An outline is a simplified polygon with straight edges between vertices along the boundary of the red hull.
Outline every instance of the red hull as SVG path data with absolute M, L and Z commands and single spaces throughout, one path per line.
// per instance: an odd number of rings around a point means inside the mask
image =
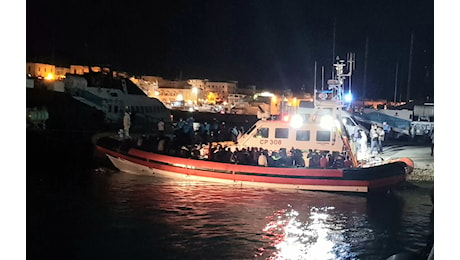
M 135 164 L 152 170 L 153 173 L 173 173 L 186 176 L 190 176 L 207 179 L 223 180 L 243 183 L 264 184 L 271 186 L 291 187 L 295 188 L 316 190 L 370 192 L 390 189 L 403 183 L 406 177 L 404 166 L 407 163 L 399 162 L 394 162 L 378 166 L 367 168 L 341 169 L 288 168 L 251 166 L 192 159 L 184 158 L 149 152 L 131 148 L 127 153 L 120 152 L 113 149 L 105 148 L 101 146 L 96 146 L 100 151 L 115 158 L 120 158 Z M 387 170 L 390 174 L 384 174 Z

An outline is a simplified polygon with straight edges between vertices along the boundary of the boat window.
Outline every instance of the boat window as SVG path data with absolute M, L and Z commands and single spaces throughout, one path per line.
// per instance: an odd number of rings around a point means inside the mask
M 117 97 L 118 96 L 116 92 L 112 92 L 109 94 L 113 97 Z
M 313 101 L 309 101 L 303 100 L 305 101 L 300 101 L 299 104 L 299 108 L 314 108 L 314 103 Z
M 310 131 L 308 130 L 299 130 L 297 131 L 296 132 L 296 140 L 299 141 L 310 141 Z
M 269 128 L 259 128 L 258 130 L 257 128 L 257 132 L 254 136 L 254 137 L 259 138 L 268 138 L 269 134 Z
M 330 141 L 330 131 L 321 130 L 316 132 L 316 141 Z
M 114 106 L 114 113 L 118 113 L 118 106 Z
M 289 128 L 275 128 L 275 138 L 288 138 L 289 134 Z
M 108 112 L 111 113 L 112 111 L 112 105 L 108 105 Z

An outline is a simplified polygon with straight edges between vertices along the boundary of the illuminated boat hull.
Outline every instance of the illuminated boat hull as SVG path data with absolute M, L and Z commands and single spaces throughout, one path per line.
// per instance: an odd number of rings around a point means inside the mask
M 161 175 L 189 180 L 210 181 L 242 185 L 259 186 L 270 188 L 284 188 L 304 190 L 353 192 L 372 192 L 390 190 L 404 183 L 407 175 L 413 168 L 413 163 L 408 157 L 368 168 L 319 169 L 302 167 L 296 168 L 265 167 L 235 164 L 185 158 L 144 151 L 134 148 L 130 148 L 124 151 L 119 149 L 120 146 L 105 144 L 98 142 L 95 147 L 108 157 L 115 167 L 121 171 L 134 174 L 151 175 Z M 114 140 L 110 143 L 114 144 Z

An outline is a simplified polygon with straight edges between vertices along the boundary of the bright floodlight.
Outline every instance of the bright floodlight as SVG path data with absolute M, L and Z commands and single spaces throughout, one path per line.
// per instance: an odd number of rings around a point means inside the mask
M 351 102 L 353 98 L 351 93 L 350 92 L 346 94 L 345 93 L 344 98 L 345 102 Z
M 290 126 L 296 129 L 301 127 L 303 123 L 303 117 L 297 114 L 295 115 L 293 115 L 290 122 Z

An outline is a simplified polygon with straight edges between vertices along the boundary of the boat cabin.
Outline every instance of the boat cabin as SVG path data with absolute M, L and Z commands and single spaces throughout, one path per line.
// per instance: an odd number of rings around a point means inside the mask
M 303 151 L 308 151 L 309 149 L 321 151 L 337 151 L 342 152 L 344 144 L 339 132 L 336 128 L 315 122 L 310 122 L 297 126 L 293 122 L 281 121 L 259 120 L 239 138 L 238 138 L 236 147 L 240 148 L 255 147 L 260 147 L 272 151 L 276 151 L 283 147 L 289 150 L 292 148 L 299 149 Z

